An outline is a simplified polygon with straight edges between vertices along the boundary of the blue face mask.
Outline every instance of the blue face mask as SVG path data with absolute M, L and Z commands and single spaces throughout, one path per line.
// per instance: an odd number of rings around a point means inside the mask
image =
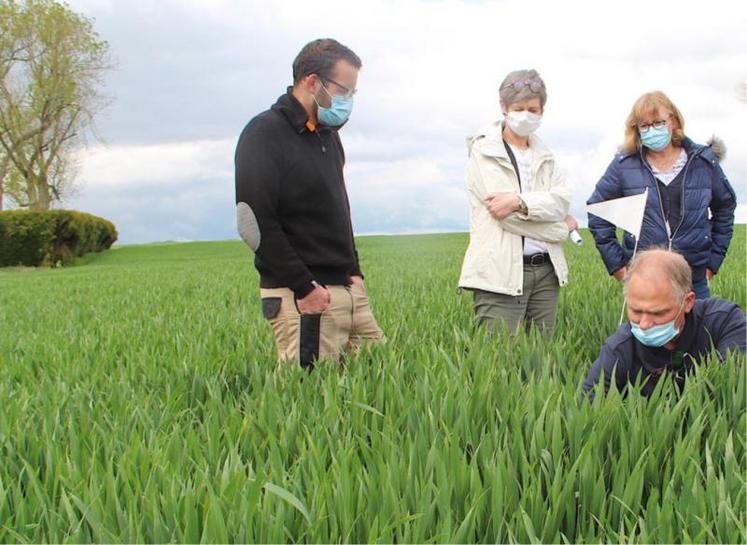
M 679 330 L 675 327 L 675 323 L 684 305 L 684 301 L 679 311 L 672 321 L 657 326 L 653 326 L 645 330 L 641 329 L 638 324 L 631 322 L 630 324 L 632 333 L 640 343 L 646 346 L 653 347 L 659 347 L 663 346 L 672 340 L 679 334 Z
M 333 95 L 328 92 L 324 86 L 321 86 L 331 98 L 331 106 L 327 108 L 320 106 L 315 96 L 314 99 L 318 107 L 318 111 L 317 115 L 319 122 L 326 126 L 333 127 L 339 127 L 348 120 L 353 108 L 353 98 L 340 95 Z
M 666 126 L 658 128 L 651 127 L 644 133 L 640 135 L 642 145 L 654 151 L 659 151 L 665 148 L 669 143 L 671 139 L 671 135 Z

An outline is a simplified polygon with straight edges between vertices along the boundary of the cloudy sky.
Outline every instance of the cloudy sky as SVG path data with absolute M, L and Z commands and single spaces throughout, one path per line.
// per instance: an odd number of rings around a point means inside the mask
M 684 113 L 688 136 L 701 143 L 715 133 L 727 142 L 728 154 L 723 166 L 738 194 L 743 222 L 747 208 L 747 148 L 743 131 L 747 123 L 747 18 L 734 2 L 595 2 L 516 0 L 490 2 L 426 0 L 403 2 L 377 0 L 309 2 L 224 0 L 69 0 L 70 7 L 94 19 L 97 31 L 109 42 L 118 67 L 105 80 L 112 103 L 97 123 L 102 142 L 92 141 L 81 154 L 81 183 L 77 194 L 64 205 L 107 217 L 118 226 L 121 244 L 171 240 L 217 240 L 235 238 L 233 152 L 240 130 L 255 115 L 270 106 L 291 81 L 291 62 L 302 46 L 316 37 L 334 37 L 354 50 L 363 60 L 353 116 L 341 133 L 347 153 L 346 175 L 356 234 L 448 231 L 468 229 L 468 211 L 463 179 L 466 158 L 465 137 L 481 125 L 499 118 L 498 85 L 507 72 L 519 68 L 536 68 L 547 83 L 549 98 L 539 135 L 553 148 L 573 190 L 572 213 L 585 222 L 584 203 L 622 140 L 623 121 L 637 96 L 652 89 L 663 89 Z

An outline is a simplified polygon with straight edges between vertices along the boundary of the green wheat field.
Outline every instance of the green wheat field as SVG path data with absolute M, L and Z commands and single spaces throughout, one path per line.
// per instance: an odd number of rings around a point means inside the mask
M 584 247 L 566 246 L 572 277 L 562 292 L 556 335 L 551 343 L 527 334 L 513 341 L 473 327 L 471 294 L 457 293 L 456 286 L 467 234 L 359 238 L 358 247 L 374 312 L 389 341 L 350 357 L 344 374 L 333 364 L 321 364 L 309 375 L 289 365 L 276 369 L 271 331 L 260 314 L 257 276 L 248 250 L 240 241 L 122 246 L 61 270 L 0 270 L 0 542 L 9 542 L 663 542 L 745 542 L 747 538 L 747 379 L 744 356 L 702 366 L 681 394 L 666 380 L 648 402 L 634 393 L 623 399 L 616 391 L 591 403 L 581 399 L 580 386 L 603 341 L 616 329 L 622 302 L 621 287 L 608 277 L 587 231 Z M 739 226 L 722 271 L 711 284 L 713 294 L 745 305 L 745 227 Z

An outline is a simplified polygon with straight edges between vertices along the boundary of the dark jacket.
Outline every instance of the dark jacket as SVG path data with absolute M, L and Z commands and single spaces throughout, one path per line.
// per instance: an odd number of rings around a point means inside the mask
M 607 339 L 591 369 L 583 386 L 584 391 L 591 391 L 603 374 L 605 393 L 609 390 L 613 376 L 618 390 L 623 390 L 627 384 L 640 380 L 642 394 L 647 397 L 651 394 L 660 376 L 666 371 L 674 374 L 676 380 L 683 384 L 685 375 L 714 349 L 721 360 L 729 350 L 745 351 L 747 330 L 744 312 L 734 303 L 716 298 L 701 300 L 696 300 L 692 309 L 686 316 L 684 327 L 678 339 L 675 352 L 664 348 L 654 348 L 643 345 L 632 335 L 629 323 L 621 325 L 615 334 Z
M 310 126 L 306 111 L 289 89 L 270 109 L 254 117 L 244 129 L 238 142 L 235 158 L 237 217 L 240 234 L 255 253 L 255 265 L 260 274 L 260 287 L 289 287 L 301 299 L 313 289 L 312 280 L 323 284 L 348 285 L 351 275 L 361 275 L 354 243 L 349 204 L 343 176 L 344 152 L 337 130 L 322 126 Z
M 697 145 L 686 137 L 683 146 L 688 156 L 687 163 L 681 173 L 683 177 L 680 206 L 682 215 L 679 223 L 671 228 L 672 238 L 672 249 L 683 255 L 693 269 L 706 267 L 717 272 L 725 256 L 733 233 L 734 213 L 736 206 L 736 195 L 719 164 L 719 159 L 711 146 Z M 668 247 L 669 240 L 659 192 L 660 188 L 649 165 L 645 160 L 642 150 L 634 153 L 623 153 L 617 154 L 596 186 L 587 204 L 640 194 L 648 187 L 649 192 L 638 246 L 639 250 L 658 245 Z M 635 238 L 625 231 L 622 244 L 618 242 L 614 225 L 590 213 L 588 226 L 607 269 L 610 274 L 628 264 L 635 246 Z M 709 220 L 709 208 L 712 216 Z

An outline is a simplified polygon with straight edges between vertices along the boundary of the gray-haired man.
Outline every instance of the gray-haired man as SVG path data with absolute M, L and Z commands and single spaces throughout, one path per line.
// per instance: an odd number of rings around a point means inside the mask
M 647 397 L 652 393 L 660 377 L 666 373 L 672 373 L 679 384 L 683 384 L 687 374 L 711 352 L 723 359 L 729 351 L 746 351 L 746 324 L 744 312 L 734 303 L 716 298 L 696 300 L 692 287 L 692 272 L 686 260 L 679 254 L 661 249 L 652 249 L 638 253 L 630 265 L 624 281 L 628 315 L 630 323 L 622 325 L 613 336 L 608 339 L 592 367 L 584 384 L 584 391 L 591 391 L 602 376 L 606 393 L 614 380 L 618 390 L 622 390 L 630 383 L 641 382 L 641 394 Z

